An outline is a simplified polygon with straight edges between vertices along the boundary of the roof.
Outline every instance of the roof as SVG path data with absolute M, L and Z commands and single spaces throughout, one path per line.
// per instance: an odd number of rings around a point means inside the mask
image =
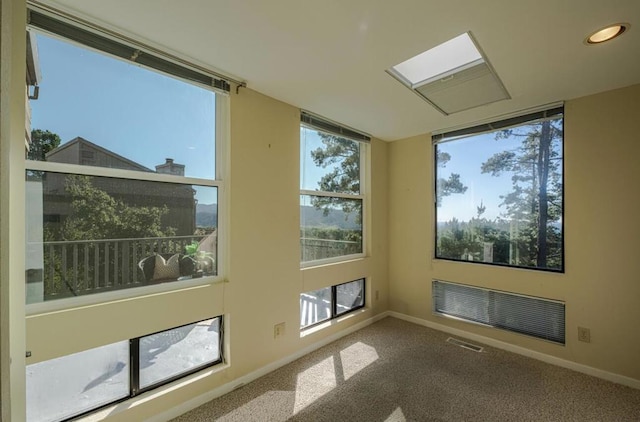
M 96 151 L 109 156 L 118 161 L 140 171 L 153 172 L 153 170 L 109 150 L 78 136 L 54 149 L 50 151 L 46 154 L 47 159 L 58 154 L 74 145 L 79 144 L 86 148 Z

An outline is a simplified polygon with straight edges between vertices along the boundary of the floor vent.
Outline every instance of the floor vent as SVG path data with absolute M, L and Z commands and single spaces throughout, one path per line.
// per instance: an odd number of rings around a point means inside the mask
M 531 336 L 561 344 L 565 344 L 565 302 L 543 298 L 535 297 L 459 284 L 433 280 L 433 313 Z
M 445 341 L 447 342 L 460 347 L 473 351 L 478 352 L 482 352 L 484 348 L 467 342 L 450 337 Z

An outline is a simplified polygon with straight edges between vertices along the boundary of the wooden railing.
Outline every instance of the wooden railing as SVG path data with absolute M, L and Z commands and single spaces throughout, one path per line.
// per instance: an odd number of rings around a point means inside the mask
M 194 235 L 154 238 L 140 238 L 74 241 L 55 241 L 43 242 L 44 265 L 43 272 L 43 300 L 96 293 L 100 291 L 115 290 L 138 286 L 146 282 L 138 265 L 141 259 L 156 253 L 185 253 L 185 246 L 203 239 L 206 235 Z
M 362 252 L 362 246 L 361 242 L 355 241 L 333 240 L 329 239 L 307 238 L 301 238 L 300 242 L 301 248 L 301 255 L 302 261 L 310 261 L 336 257 L 339 256 L 357 254 Z

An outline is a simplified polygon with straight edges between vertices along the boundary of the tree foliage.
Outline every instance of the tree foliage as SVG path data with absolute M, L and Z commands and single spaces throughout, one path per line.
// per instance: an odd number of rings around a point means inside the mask
M 561 264 L 560 233 L 557 225 L 562 215 L 562 192 L 561 143 L 563 136 L 562 119 L 553 119 L 496 132 L 497 141 L 508 139 L 520 139 L 520 145 L 514 149 L 500 152 L 489 158 L 481 167 L 482 172 L 497 176 L 507 172 L 511 174 L 512 191 L 500 197 L 506 210 L 505 214 L 517 227 L 515 234 L 519 243 L 527 246 L 524 255 L 519 255 L 524 265 L 542 268 L 559 268 Z
M 163 215 L 168 212 L 168 207 L 138 206 L 133 206 L 113 197 L 106 192 L 94 186 L 90 176 L 78 175 L 70 175 L 66 177 L 65 188 L 71 199 L 71 212 L 62 224 L 59 235 L 61 240 L 114 239 L 158 237 L 166 237 L 175 235 L 175 229 L 171 227 L 162 227 L 161 220 Z
M 311 152 L 312 159 L 317 166 L 324 168 L 331 166 L 335 166 L 332 170 L 323 175 L 319 183 L 319 190 L 330 192 L 347 193 L 356 195 L 360 193 L 360 146 L 359 142 L 321 132 L 318 132 L 323 146 L 316 149 Z
M 60 145 L 61 139 L 58 135 L 48 130 L 35 129 L 31 131 L 31 142 L 28 149 L 26 158 L 29 160 L 41 161 L 45 161 L 46 154 Z
M 360 146 L 359 142 L 321 132 L 317 132 L 323 145 L 310 152 L 315 165 L 322 168 L 332 167 L 332 169 L 323 175 L 318 183 L 318 190 L 327 192 L 344 193 L 356 195 L 360 195 Z M 329 214 L 331 208 L 337 209 L 341 208 L 347 216 L 353 213 L 357 215 L 356 220 L 361 224 L 362 208 L 362 201 L 346 199 L 337 197 L 312 196 L 312 205 L 318 209 L 322 209 L 325 216 Z
M 61 139 L 58 135 L 48 130 L 35 129 L 31 131 L 31 142 L 26 152 L 26 159 L 37 161 L 46 161 L 46 154 L 60 145 Z M 27 180 L 39 180 L 42 176 L 44 172 L 32 170 L 27 170 Z
M 436 202 L 437 206 L 441 206 L 442 198 L 454 194 L 463 194 L 466 192 L 467 188 L 462 182 L 458 173 L 451 173 L 447 179 L 438 177 L 436 183 Z M 436 155 L 436 163 L 439 168 L 445 168 L 447 163 L 450 161 L 451 157 L 449 153 L 437 150 Z
M 476 208 L 477 216 L 464 223 L 454 218 L 448 222 L 438 224 L 438 256 L 448 258 L 490 262 L 529 267 L 560 269 L 562 264 L 562 141 L 563 137 L 562 117 L 523 125 L 495 132 L 495 141 L 504 143 L 504 147 L 481 164 L 480 172 L 496 177 L 510 177 L 511 185 L 509 190 L 500 195 L 502 212 L 500 216 L 492 220 L 483 217 L 487 209 L 482 200 Z M 438 179 L 438 188 L 445 186 L 442 190 L 443 194 L 438 194 L 438 201 L 448 192 L 446 186 L 458 186 L 459 176 L 453 173 L 447 182 Z M 451 157 L 443 152 L 437 159 L 446 164 Z

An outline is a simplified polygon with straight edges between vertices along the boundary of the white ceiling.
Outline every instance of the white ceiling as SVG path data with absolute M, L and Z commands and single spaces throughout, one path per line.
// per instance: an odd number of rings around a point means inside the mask
M 254 90 L 368 133 L 383 140 L 394 140 L 471 123 L 523 109 L 640 83 L 640 0 L 394 0 L 109 0 L 58 0 L 46 2 L 111 28 L 118 28 L 147 42 L 245 81 Z M 511 95 L 511 99 L 448 116 L 441 114 L 386 73 L 386 69 L 466 31 L 471 31 Z M 614 22 L 628 22 L 632 26 L 624 35 L 608 44 L 587 46 L 582 41 L 590 32 Z

